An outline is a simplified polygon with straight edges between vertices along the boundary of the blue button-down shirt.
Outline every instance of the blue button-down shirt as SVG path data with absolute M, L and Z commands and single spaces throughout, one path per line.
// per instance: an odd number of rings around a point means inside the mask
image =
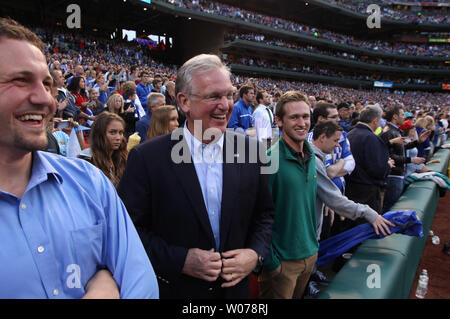
M 143 108 L 146 109 L 147 107 L 147 105 L 146 104 L 148 95 L 151 93 L 152 88 L 150 83 L 147 83 L 145 86 L 141 81 L 136 87 L 136 93 L 140 101 Z
M 132 222 L 114 188 L 107 178 L 96 168 L 87 162 L 79 159 L 68 159 L 58 155 L 38 151 L 33 153 L 32 175 L 22 198 L 0 190 L 0 298 L 81 298 L 85 293 L 85 286 L 90 278 L 101 268 L 109 268 L 120 289 L 121 298 L 159 298 L 158 287 L 154 271 Z
M 216 250 L 218 250 L 220 246 L 220 223 L 221 209 L 223 174 L 223 169 L 222 165 L 223 161 L 223 156 L 222 152 L 224 139 L 223 134 L 217 142 L 213 144 L 204 144 L 195 138 L 190 132 L 185 123 L 184 130 L 184 135 L 190 150 L 191 155 L 202 191 L 204 201 L 213 233 L 216 245 Z

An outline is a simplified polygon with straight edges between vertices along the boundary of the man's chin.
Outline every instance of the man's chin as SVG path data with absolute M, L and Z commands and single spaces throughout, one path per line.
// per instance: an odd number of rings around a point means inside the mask
M 30 152 L 44 149 L 48 144 L 47 136 L 45 134 L 43 137 L 26 139 L 22 137 L 16 140 L 15 143 L 16 148 L 19 148 L 26 151 Z

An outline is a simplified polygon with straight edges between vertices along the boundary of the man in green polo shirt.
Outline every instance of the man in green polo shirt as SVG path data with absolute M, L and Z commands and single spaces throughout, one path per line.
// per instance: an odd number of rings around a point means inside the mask
M 265 261 L 263 270 L 259 278 L 261 298 L 268 298 L 301 299 L 316 261 L 319 244 L 317 240 L 315 208 L 317 183 L 317 178 L 314 155 L 306 139 L 310 126 L 310 108 L 307 96 L 297 91 L 289 91 L 282 95 L 276 106 L 276 121 L 282 132 L 282 137 L 269 151 L 269 157 L 279 156 L 279 168 L 277 172 L 269 177 L 269 185 L 276 209 L 273 227 L 272 240 L 269 254 Z

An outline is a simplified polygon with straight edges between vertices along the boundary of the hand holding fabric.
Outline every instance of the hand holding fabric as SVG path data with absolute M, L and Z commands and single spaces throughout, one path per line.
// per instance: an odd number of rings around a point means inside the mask
M 372 223 L 372 225 L 374 229 L 376 234 L 379 235 L 380 230 L 381 232 L 385 237 L 386 235 L 386 233 L 391 234 L 391 230 L 389 229 L 389 225 L 390 226 L 394 227 L 395 225 L 381 216 L 382 215 L 379 215 L 376 220 Z

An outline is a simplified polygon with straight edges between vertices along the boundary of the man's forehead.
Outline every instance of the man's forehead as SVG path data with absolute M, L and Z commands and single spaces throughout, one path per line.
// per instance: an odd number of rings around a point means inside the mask
M 287 102 L 285 105 L 285 109 L 287 114 L 300 114 L 298 115 L 310 114 L 310 109 L 307 103 L 303 101 L 293 101 L 291 102 Z
M 327 108 L 329 114 L 337 114 L 338 112 L 336 108 L 330 107 L 332 108 Z
M 218 69 L 213 69 L 209 70 L 199 73 L 194 73 L 192 76 L 193 89 L 198 88 L 204 89 L 208 88 L 208 90 L 215 91 L 229 91 L 233 89 L 233 87 L 230 79 L 227 75 L 225 71 L 217 68 Z
M 31 43 L 21 40 L 0 38 L 0 68 L 2 69 L 2 73 L 34 73 L 37 71 L 49 75 L 46 58 L 40 49 Z

